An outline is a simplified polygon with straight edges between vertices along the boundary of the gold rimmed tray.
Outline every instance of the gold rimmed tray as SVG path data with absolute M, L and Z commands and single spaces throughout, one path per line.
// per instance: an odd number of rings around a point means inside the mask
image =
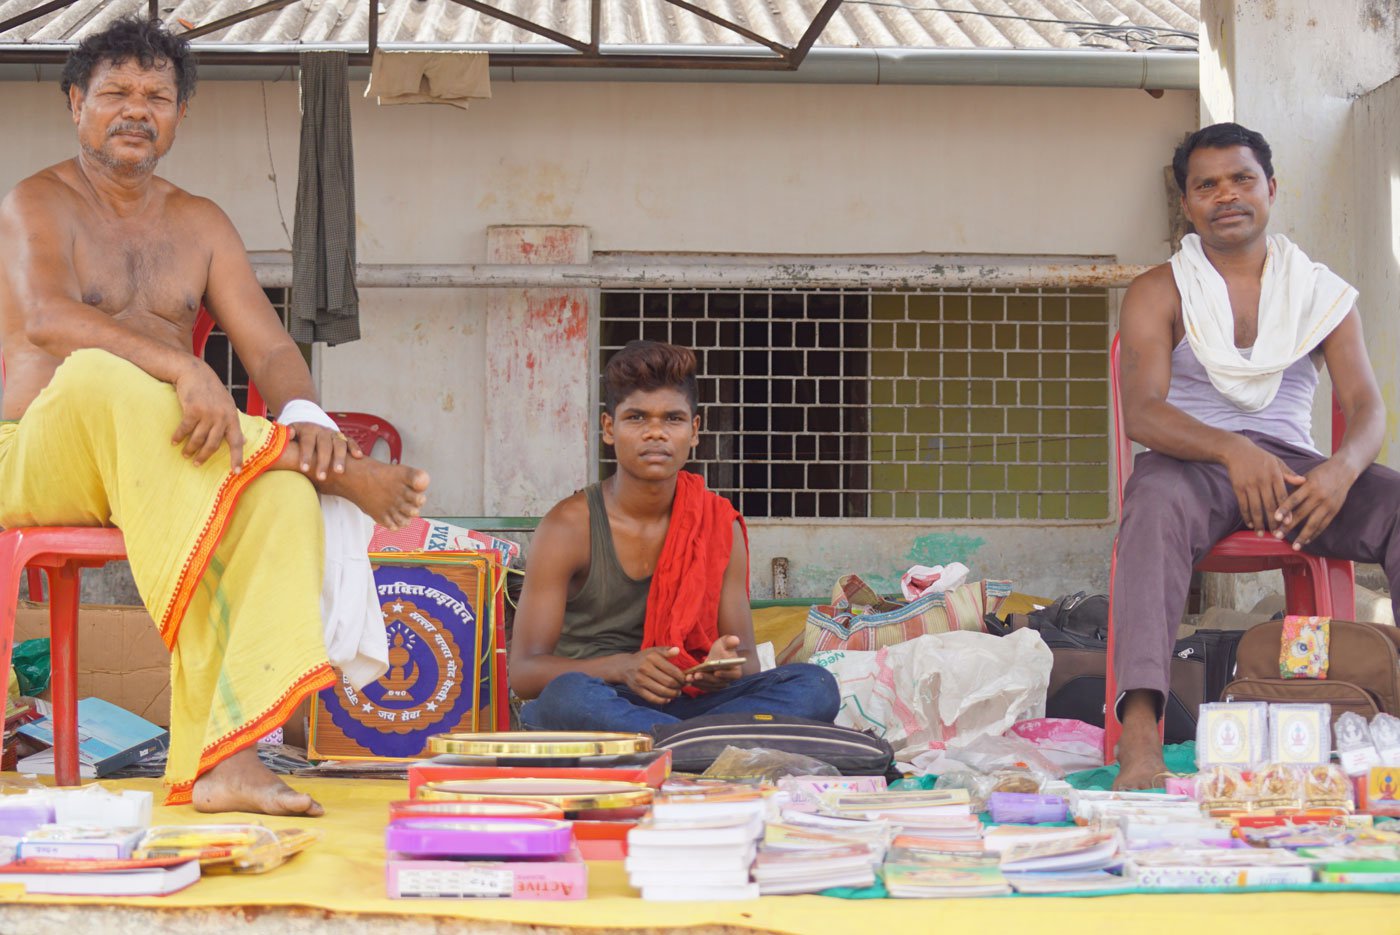
M 601 732 L 548 732 L 521 731 L 515 732 L 455 733 L 441 734 L 428 739 L 428 748 L 431 753 L 464 756 L 484 756 L 520 759 L 626 755 L 647 752 L 652 749 L 652 737 L 643 734 Z
M 567 813 L 643 807 L 652 803 L 653 790 L 644 784 L 600 780 L 566 779 L 504 778 L 494 779 L 455 780 L 424 784 L 418 789 L 417 798 L 428 800 L 475 801 L 517 798 L 548 803 Z

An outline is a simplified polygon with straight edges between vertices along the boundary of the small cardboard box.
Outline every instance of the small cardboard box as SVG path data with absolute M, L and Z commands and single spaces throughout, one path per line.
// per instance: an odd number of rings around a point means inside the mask
M 151 618 L 144 607 L 115 605 L 81 605 L 79 612 L 77 644 L 78 652 L 78 696 L 100 698 L 162 727 L 168 727 L 170 722 L 170 657 Z M 49 637 L 48 605 L 21 601 L 16 618 L 15 641 Z

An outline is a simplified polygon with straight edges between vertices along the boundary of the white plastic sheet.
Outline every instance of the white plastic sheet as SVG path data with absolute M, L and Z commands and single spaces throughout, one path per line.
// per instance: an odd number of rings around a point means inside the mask
M 1023 628 L 1004 637 L 968 631 L 926 635 L 876 651 L 828 651 L 814 654 L 810 661 L 831 671 L 839 682 L 842 704 L 835 723 L 875 733 L 890 742 L 899 760 L 907 760 L 933 743 L 946 743 L 950 750 L 985 736 L 998 737 L 1018 721 L 1043 716 L 1052 659 L 1051 653 L 1035 631 Z

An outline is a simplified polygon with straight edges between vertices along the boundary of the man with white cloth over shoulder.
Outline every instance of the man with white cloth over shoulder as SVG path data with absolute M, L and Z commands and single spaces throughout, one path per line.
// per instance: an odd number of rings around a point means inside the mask
M 1198 130 L 1179 146 L 1172 162 L 1186 217 L 1194 227 L 1172 260 L 1140 276 L 1130 285 L 1122 305 L 1120 351 L 1124 427 L 1129 438 L 1151 449 L 1138 456 L 1125 491 L 1113 587 L 1118 710 L 1124 729 L 1119 746 L 1119 788 L 1159 787 L 1165 770 L 1156 722 L 1169 684 L 1169 664 L 1194 565 L 1217 541 L 1242 528 L 1290 541 L 1294 549 L 1384 566 L 1393 594 L 1400 594 L 1400 474 L 1372 463 L 1383 439 L 1385 410 L 1365 348 L 1354 289 L 1281 235 L 1265 233 L 1276 190 L 1269 145 L 1259 133 L 1226 122 Z M 1325 363 L 1347 426 L 1341 443 L 1328 458 L 1312 443 L 1311 414 L 1319 368 Z

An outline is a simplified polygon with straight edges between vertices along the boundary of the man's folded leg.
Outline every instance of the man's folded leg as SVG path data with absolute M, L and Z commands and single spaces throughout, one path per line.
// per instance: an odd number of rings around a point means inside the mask
M 664 711 L 682 720 L 706 714 L 726 714 L 757 713 L 790 716 L 828 722 L 834 721 L 840 705 L 840 693 L 835 677 L 822 667 L 806 663 L 792 663 L 740 678 L 726 688 L 692 697 L 683 695 L 664 707 Z
M 598 678 L 579 672 L 567 672 L 551 679 L 537 698 L 525 703 L 519 712 L 522 725 L 531 730 L 576 731 L 613 731 L 639 733 L 649 733 L 654 726 L 676 722 L 679 718 L 646 702 L 625 688 L 609 684 Z
M 226 447 L 197 467 L 170 441 L 181 414 L 174 390 L 128 362 L 100 350 L 82 350 L 69 356 L 17 425 L 7 425 L 0 439 L 0 526 L 115 525 L 122 530 L 136 586 L 172 654 L 172 741 L 166 779 L 172 803 L 187 802 L 196 777 L 278 724 L 303 697 L 334 680 L 326 661 L 319 609 L 322 548 L 317 496 L 307 479 L 291 471 L 266 472 L 287 445 L 287 430 L 262 419 L 244 416 L 245 458 L 241 472 L 230 472 Z

